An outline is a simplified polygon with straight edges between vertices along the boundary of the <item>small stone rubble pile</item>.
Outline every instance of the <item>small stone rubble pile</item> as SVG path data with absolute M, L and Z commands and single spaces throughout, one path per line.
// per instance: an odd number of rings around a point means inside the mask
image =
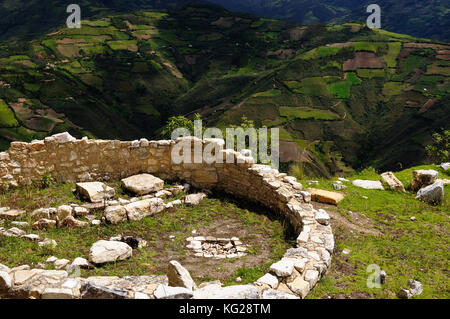
M 195 256 L 199 257 L 212 258 L 238 258 L 246 256 L 247 247 L 236 237 L 228 238 L 218 238 L 210 236 L 202 237 L 204 236 L 199 236 L 195 237 L 190 237 L 186 239 L 189 243 L 186 247 L 193 250 Z

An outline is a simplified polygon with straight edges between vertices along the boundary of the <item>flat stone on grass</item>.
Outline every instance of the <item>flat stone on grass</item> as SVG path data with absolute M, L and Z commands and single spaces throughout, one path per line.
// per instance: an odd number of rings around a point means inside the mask
M 164 187 L 164 181 L 150 174 L 138 174 L 140 175 L 135 175 L 121 180 L 123 187 L 127 190 L 138 195 L 144 195 L 162 190 Z

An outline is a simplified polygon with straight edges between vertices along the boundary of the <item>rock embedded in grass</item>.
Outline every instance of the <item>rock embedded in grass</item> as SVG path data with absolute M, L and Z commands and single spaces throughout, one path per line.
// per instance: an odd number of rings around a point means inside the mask
M 57 221 L 44 218 L 43 218 L 33 223 L 32 228 L 32 229 L 37 230 L 42 230 L 56 227 L 56 222 Z
M 83 197 L 87 199 L 92 203 L 100 203 L 107 199 L 113 198 L 115 195 L 115 190 L 101 182 L 86 182 L 82 183 L 76 183 L 76 191 Z
M 7 230 L 2 230 L 0 227 L 0 234 L 3 234 L 4 236 L 11 237 L 21 237 L 27 234 L 26 233 L 26 232 L 16 227 L 13 227 Z
M 185 204 L 189 206 L 194 206 L 199 205 L 201 201 L 207 197 L 208 196 L 204 193 L 199 193 L 195 194 L 191 194 L 186 196 L 184 200 Z
M 26 213 L 24 210 L 14 209 L 9 209 L 9 207 L 3 207 L 1 208 L 0 209 L 0 219 L 4 219 L 13 220 L 22 216 Z
M 116 206 L 110 206 L 106 207 L 105 212 L 104 210 L 105 217 L 108 222 L 112 224 L 118 224 L 127 221 L 127 212 L 125 208 L 122 206 L 118 205 Z
M 38 243 L 39 247 L 46 247 L 55 248 L 57 246 L 57 242 L 54 240 L 48 239 L 50 238 L 45 238 L 44 240 Z
M 366 180 L 357 179 L 352 182 L 352 183 L 354 186 L 366 189 L 373 190 L 384 190 L 384 188 L 381 182 L 380 181 Z
M 123 187 L 127 190 L 138 195 L 144 195 L 155 192 L 163 190 L 164 186 L 164 181 L 150 174 L 140 174 L 138 175 L 134 175 L 127 178 L 121 180 Z
M 438 176 L 438 172 L 434 170 L 414 170 L 412 174 L 413 175 L 413 179 L 411 183 L 411 190 L 415 192 L 416 191 L 422 188 L 432 184 L 436 182 Z
M 336 205 L 345 198 L 344 194 L 340 193 L 334 192 L 318 189 L 313 188 L 309 188 L 307 191 L 311 194 L 311 200 L 314 201 L 329 204 Z
M 404 186 L 398 178 L 391 172 L 386 172 L 381 174 L 381 178 L 387 183 L 391 190 L 396 191 L 405 192 L 405 190 Z
M 444 171 L 450 170 L 450 162 L 445 162 L 447 163 L 441 163 L 440 166 Z
M 444 197 L 444 187 L 442 182 L 438 181 L 431 185 L 421 188 L 418 192 L 416 197 L 415 198 L 423 201 L 430 204 L 440 204 L 442 201 Z
M 132 256 L 132 248 L 127 244 L 122 242 L 114 241 L 110 241 L 100 240 L 95 242 L 90 249 L 89 259 L 91 263 L 97 264 L 101 264 L 109 262 L 113 262 L 117 261 L 124 260 Z
M 128 219 L 134 221 L 140 220 L 144 218 L 161 212 L 165 207 L 163 200 L 159 198 L 150 198 L 152 199 L 147 199 L 131 203 L 125 206 L 125 211 L 126 209 Z
M 89 224 L 86 222 L 77 220 L 72 216 L 68 216 L 62 220 L 59 226 L 59 227 L 64 228 L 80 228 L 87 227 Z
M 421 282 L 411 279 L 409 279 L 408 282 L 408 286 L 410 287 L 410 291 L 413 296 L 422 294 L 423 290 L 423 287 Z

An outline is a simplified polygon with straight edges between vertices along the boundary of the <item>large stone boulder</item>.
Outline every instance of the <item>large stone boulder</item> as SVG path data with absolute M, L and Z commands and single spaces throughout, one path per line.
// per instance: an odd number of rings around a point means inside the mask
M 109 241 L 101 240 L 94 243 L 91 248 L 89 257 L 90 261 L 95 264 L 99 264 L 124 260 L 132 256 L 132 248 L 125 243 L 116 241 Z
M 438 177 L 438 172 L 434 170 L 416 170 L 412 172 L 413 178 L 413 179 L 411 183 L 411 189 L 412 191 L 416 191 L 424 187 L 432 184 L 435 183 Z
M 440 204 L 442 201 L 444 197 L 444 187 L 442 182 L 438 181 L 438 182 L 420 189 L 417 194 L 416 199 L 417 199 L 421 200 L 430 204 Z
M 396 191 L 405 192 L 405 190 L 404 186 L 398 178 L 391 172 L 386 172 L 382 174 L 381 175 L 382 180 L 387 183 L 391 190 Z
M 188 289 L 193 290 L 197 288 L 197 287 L 188 270 L 181 265 L 178 261 L 173 260 L 169 262 L 167 275 L 169 282 L 169 286 L 178 287 L 184 287 Z
M 138 195 L 143 195 L 162 190 L 164 187 L 164 181 L 152 175 L 148 174 L 138 174 L 140 175 L 135 175 L 121 180 L 123 187 L 129 191 L 134 193 Z
M 309 188 L 307 191 L 311 196 L 311 200 L 314 201 L 329 204 L 336 205 L 345 198 L 344 194 L 336 192 L 329 191 L 318 189 L 313 188 Z
M 109 199 L 115 196 L 115 190 L 101 182 L 86 182 L 82 183 L 76 183 L 76 189 L 79 194 L 87 199 L 93 203 L 98 203 L 104 201 L 105 199 Z
M 125 211 L 126 209 L 128 219 L 132 221 L 140 220 L 144 218 L 161 212 L 165 207 L 163 200 L 159 198 L 151 198 L 131 203 L 125 206 Z
M 384 190 L 384 188 L 381 182 L 380 181 L 364 180 L 357 179 L 352 182 L 353 185 L 357 187 L 363 188 L 365 189 Z
M 441 163 L 440 167 L 445 171 L 450 170 L 450 162 L 445 162 L 447 163 Z

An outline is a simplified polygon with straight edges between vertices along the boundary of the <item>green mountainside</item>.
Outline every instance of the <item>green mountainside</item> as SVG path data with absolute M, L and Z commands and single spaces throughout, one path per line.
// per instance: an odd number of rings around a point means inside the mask
M 328 23 L 365 22 L 369 14 L 365 10 L 372 0 L 231 0 L 207 0 L 236 12 L 248 12 L 260 17 L 285 20 L 306 25 L 316 23 Z M 399 33 L 425 38 L 450 41 L 450 4 L 448 0 L 409 1 L 385 0 L 379 0 L 375 3 L 380 6 L 382 25 L 383 29 Z M 4 39 L 30 37 L 47 32 L 54 28 L 62 26 L 67 17 L 66 7 L 74 1 L 67 0 L 0 0 L 0 39 Z M 118 13 L 132 12 L 138 10 L 174 8 L 187 3 L 193 0 L 80 0 L 76 2 L 82 8 L 82 18 L 100 17 Z
M 192 3 L 169 11 L 136 11 L 132 13 L 113 14 L 100 19 L 84 20 L 81 29 L 58 29 L 29 41 L 0 41 L 0 147 L 5 150 L 13 139 L 29 141 L 67 130 L 76 137 L 86 136 L 114 139 L 157 138 L 160 130 L 170 115 L 191 115 L 198 111 L 209 126 L 225 127 L 240 123 L 243 116 L 255 121 L 256 126 L 280 127 L 282 161 L 288 163 L 302 161 L 310 173 L 323 176 L 369 165 L 385 169 L 411 166 L 424 160 L 424 146 L 430 142 L 432 133 L 448 126 L 450 118 L 449 94 L 450 90 L 450 45 L 379 30 L 371 30 L 353 22 L 330 26 L 302 26 L 289 22 L 255 17 L 249 14 L 232 13 L 216 5 Z
M 381 10 L 382 27 L 387 30 L 416 36 L 450 41 L 450 3 L 446 0 L 417 1 L 379 0 L 375 2 L 370 0 L 270 0 L 209 0 L 220 4 L 233 11 L 249 12 L 261 17 L 288 20 L 303 24 L 336 22 L 340 23 L 352 21 L 365 22 L 369 15 L 366 11 L 368 5 L 375 3 L 379 5 Z

